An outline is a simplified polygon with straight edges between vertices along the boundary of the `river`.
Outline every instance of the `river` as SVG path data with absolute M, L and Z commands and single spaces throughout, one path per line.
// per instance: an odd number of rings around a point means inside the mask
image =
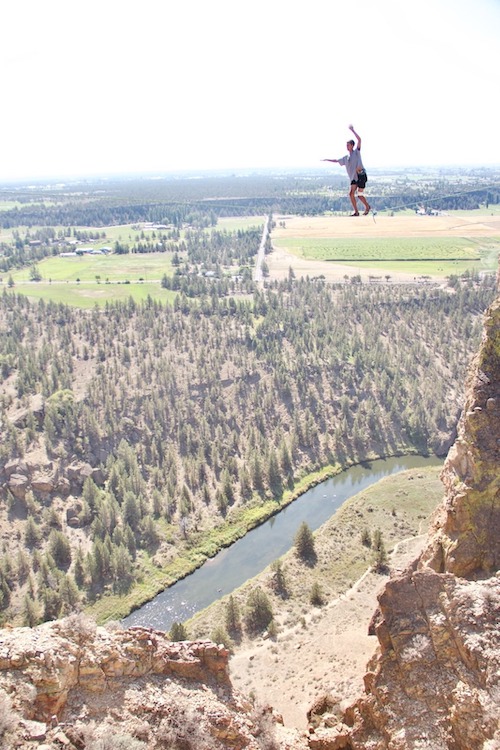
M 183 622 L 261 572 L 271 563 L 280 557 L 293 546 L 295 534 L 304 520 L 313 532 L 327 521 L 346 500 L 383 478 L 404 470 L 442 464 L 442 460 L 435 457 L 404 456 L 396 458 L 382 459 L 362 465 L 355 466 L 311 488 L 277 514 L 226 549 L 204 563 L 202 567 L 162 592 L 124 619 L 124 627 L 140 625 L 168 631 L 174 622 Z

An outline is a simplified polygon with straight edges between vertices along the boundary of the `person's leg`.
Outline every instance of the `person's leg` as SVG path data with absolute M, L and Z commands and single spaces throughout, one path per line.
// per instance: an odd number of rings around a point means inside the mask
M 354 215 L 359 215 L 356 198 L 356 193 L 357 187 L 355 183 L 352 183 L 351 186 L 349 195 L 354 211 Z
M 363 191 L 362 189 L 358 189 L 358 197 L 359 199 L 365 207 L 365 215 L 369 213 L 371 207 L 364 196 Z

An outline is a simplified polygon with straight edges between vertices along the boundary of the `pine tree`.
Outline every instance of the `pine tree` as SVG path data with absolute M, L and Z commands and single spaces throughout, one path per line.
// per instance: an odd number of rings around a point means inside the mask
M 57 567 L 62 570 L 68 568 L 71 562 L 71 558 L 72 556 L 70 543 L 63 533 L 54 529 L 50 532 L 49 539 L 49 551 L 55 562 Z
M 284 598 L 288 595 L 287 585 L 282 563 L 280 558 L 272 563 L 271 567 L 272 571 L 272 586 L 275 592 Z
M 39 621 L 39 615 L 37 606 L 35 602 L 31 596 L 26 595 L 23 602 L 23 614 L 24 624 L 29 627 L 34 627 Z
M 280 498 L 283 493 L 283 486 L 281 473 L 278 459 L 275 451 L 271 450 L 269 455 L 268 464 L 268 481 L 269 487 L 274 498 Z
M 373 540 L 374 560 L 373 564 L 376 572 L 382 573 L 386 571 L 388 558 L 381 532 L 377 529 L 373 535 Z
M 262 631 L 269 626 L 273 618 L 272 606 L 269 598 L 265 592 L 261 589 L 256 588 L 251 591 L 247 599 L 245 617 L 245 623 L 250 633 L 257 633 Z
M 311 560 L 315 558 L 315 550 L 313 533 L 307 523 L 304 520 L 296 533 L 294 541 L 297 553 L 302 560 Z
M 24 541 L 25 545 L 28 549 L 32 549 L 36 547 L 40 544 L 41 536 L 41 532 L 39 527 L 32 515 L 29 515 L 25 526 L 24 535 Z
M 241 625 L 240 610 L 237 601 L 232 594 L 230 596 L 226 606 L 225 622 L 227 631 L 233 635 L 241 631 Z
M 85 572 L 84 557 L 81 548 L 78 548 L 76 554 L 73 572 L 74 576 L 75 582 L 78 588 L 82 588 L 84 584 L 85 580 Z

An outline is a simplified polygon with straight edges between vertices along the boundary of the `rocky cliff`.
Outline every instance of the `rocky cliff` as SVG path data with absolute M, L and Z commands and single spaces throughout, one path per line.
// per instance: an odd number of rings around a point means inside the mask
M 322 750 L 340 748 L 381 750 L 493 750 L 500 747 L 500 576 L 499 572 L 500 550 L 500 301 L 499 297 L 485 315 L 483 340 L 471 368 L 466 385 L 466 399 L 456 441 L 449 453 L 442 474 L 446 497 L 435 515 L 427 546 L 420 558 L 402 575 L 391 580 L 379 598 L 379 609 L 375 627 L 380 645 L 365 677 L 366 694 L 345 712 L 342 723 L 328 729 L 329 718 L 311 735 L 310 747 Z
M 110 630 L 96 625 L 80 615 L 30 628 L 7 628 L 0 631 L 0 748 L 39 748 L 45 750 L 62 747 L 92 750 L 131 750 L 163 748 L 177 748 L 181 750 L 212 750 L 216 748 L 246 748 L 250 750 L 278 747 L 293 747 L 282 738 L 279 743 L 274 737 L 276 725 L 268 709 L 257 710 L 232 690 L 228 675 L 228 650 L 207 641 L 173 643 L 163 632 L 140 628 Z

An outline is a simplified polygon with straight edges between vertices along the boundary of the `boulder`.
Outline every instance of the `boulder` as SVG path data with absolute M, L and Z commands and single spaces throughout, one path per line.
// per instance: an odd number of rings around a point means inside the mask
M 55 488 L 55 482 L 53 477 L 47 474 L 42 473 L 38 472 L 32 478 L 31 482 L 31 486 L 34 491 L 46 493 L 50 493 L 54 492 Z
M 23 474 L 15 473 L 10 475 L 7 485 L 10 491 L 15 498 L 23 500 L 25 499 L 26 493 L 29 488 L 30 484 L 28 477 Z

